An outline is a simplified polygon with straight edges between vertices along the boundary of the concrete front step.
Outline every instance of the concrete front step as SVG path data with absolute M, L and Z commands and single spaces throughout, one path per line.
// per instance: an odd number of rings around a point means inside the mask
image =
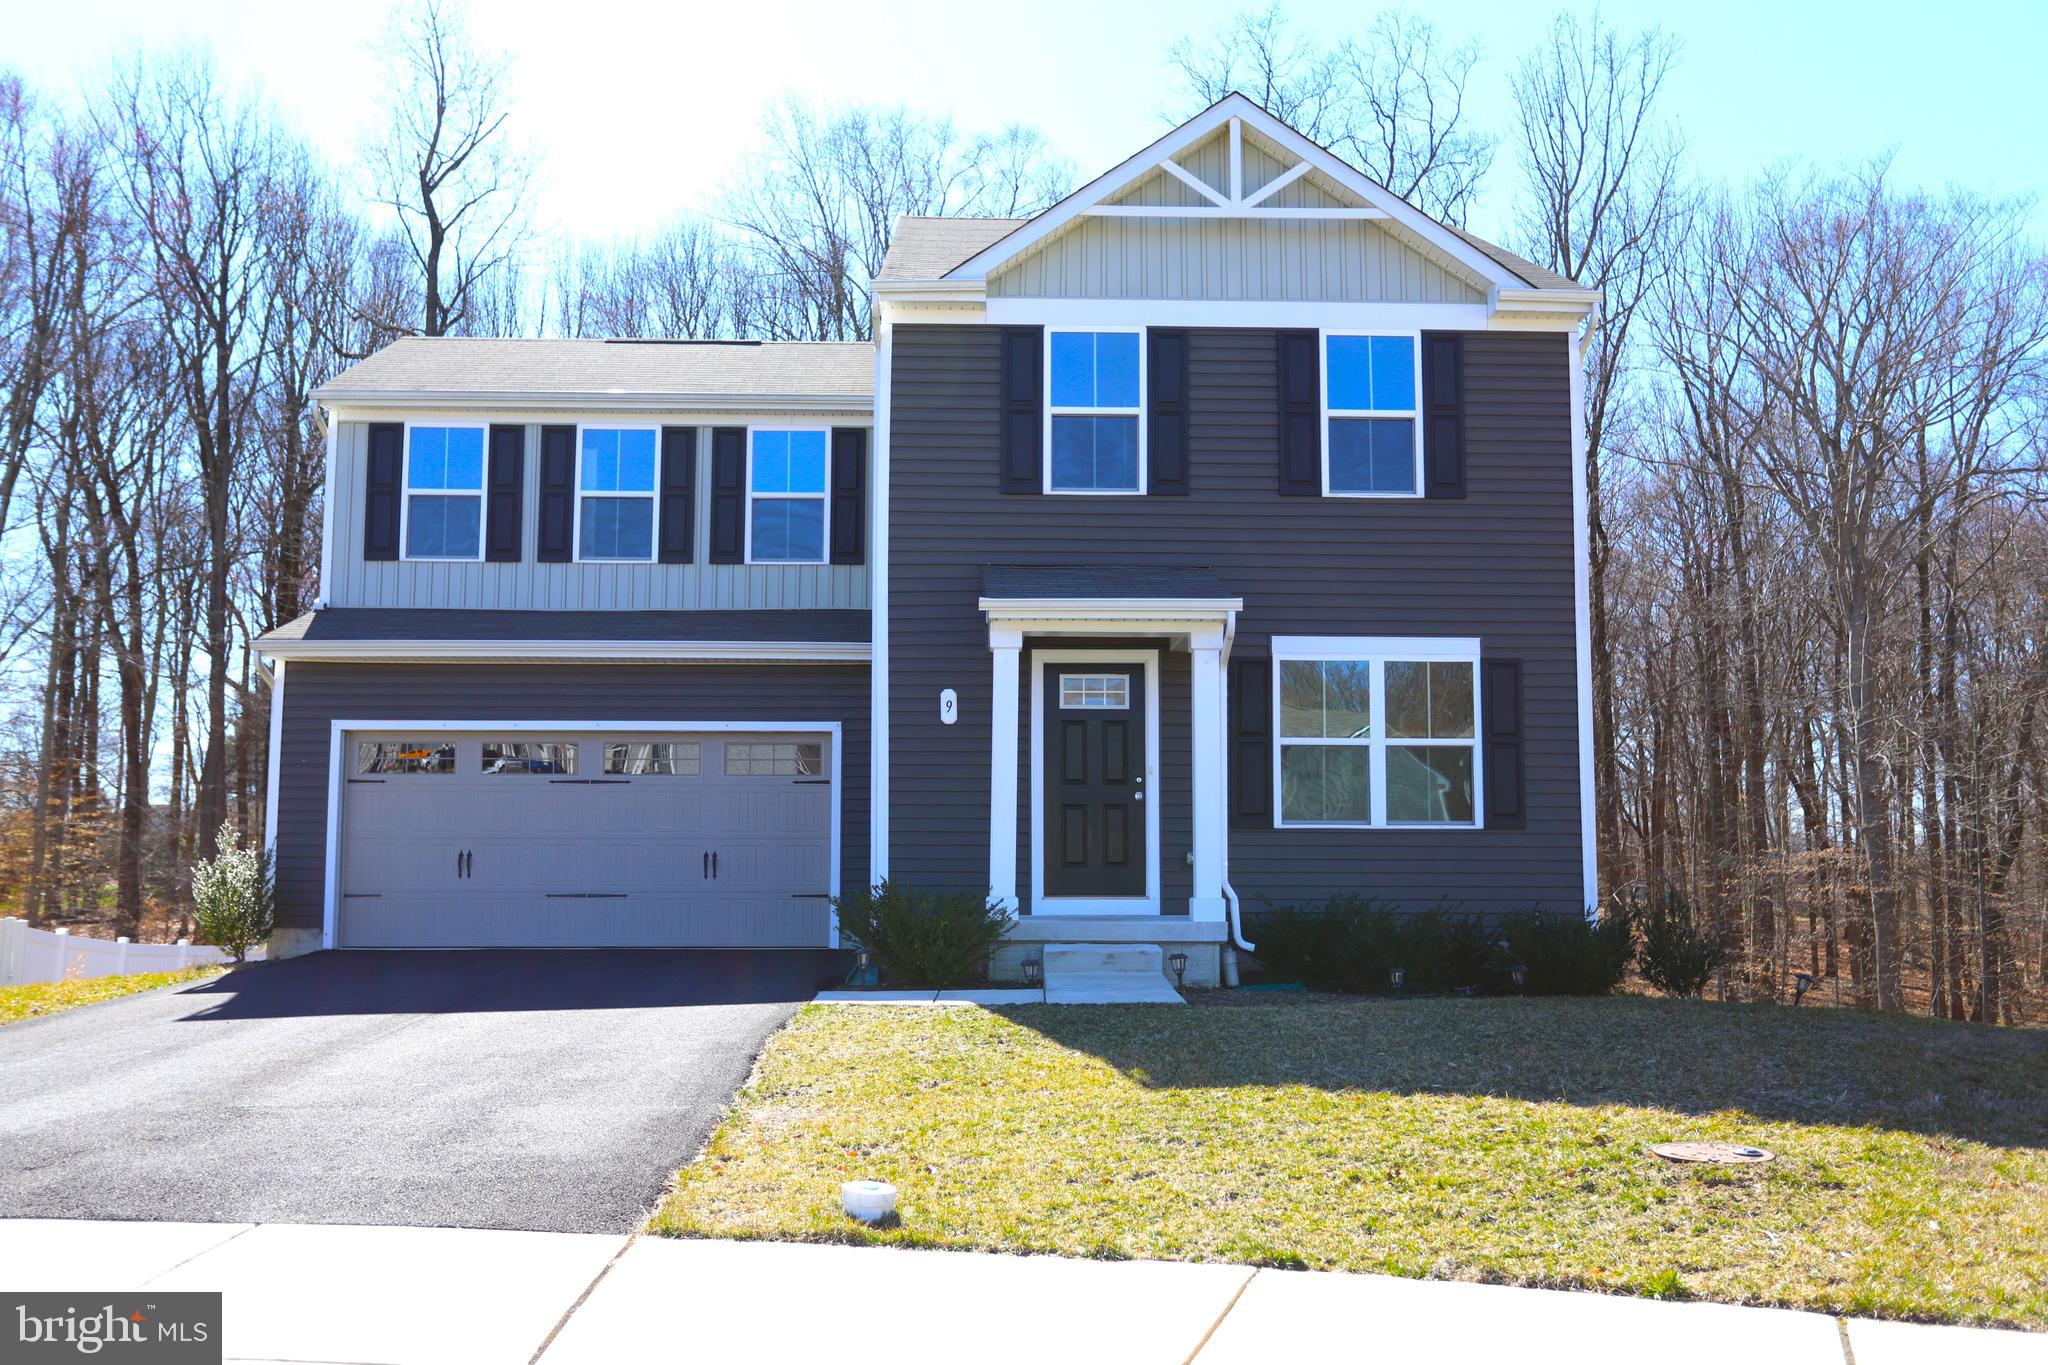
M 1082 944 L 1047 944 L 1043 952 L 1043 980 L 1046 1004 L 1180 1004 L 1184 1001 L 1164 975 L 1164 955 L 1157 944 Z

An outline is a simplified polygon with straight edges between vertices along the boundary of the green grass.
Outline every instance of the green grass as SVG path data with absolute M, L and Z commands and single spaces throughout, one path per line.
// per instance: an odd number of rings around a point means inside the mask
M 42 983 L 0 988 L 0 1025 L 52 1014 L 84 1005 L 176 984 L 202 980 L 218 974 L 223 968 L 205 965 L 181 971 L 111 976 L 51 983 Z
M 1097 1257 L 1202 1260 L 1444 1277 L 1787 1306 L 1924 1320 L 2048 1327 L 2048 1034 L 1851 1013 L 1644 999 L 1372 1002 L 1313 998 L 1228 1008 L 806 1008 L 769 1045 L 731 1115 L 650 1219 L 659 1234 L 1001 1249 Z M 1646 1153 L 1656 1141 L 1721 1139 L 1765 1145 L 1778 1160 L 1750 1168 L 1678 1167 Z M 890 1179 L 901 1189 L 901 1222 L 867 1229 L 837 1211 L 837 1185 L 858 1175 Z

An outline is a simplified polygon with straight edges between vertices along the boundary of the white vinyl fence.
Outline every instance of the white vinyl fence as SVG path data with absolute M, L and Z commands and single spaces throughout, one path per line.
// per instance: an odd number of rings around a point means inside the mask
M 59 981 L 129 974 L 170 971 L 228 961 L 221 949 L 180 940 L 173 944 L 135 943 L 124 937 L 112 941 L 75 936 L 65 929 L 50 931 L 32 928 L 20 918 L 0 918 L 0 986 Z M 264 950 L 260 946 L 249 953 L 250 960 L 261 959 Z

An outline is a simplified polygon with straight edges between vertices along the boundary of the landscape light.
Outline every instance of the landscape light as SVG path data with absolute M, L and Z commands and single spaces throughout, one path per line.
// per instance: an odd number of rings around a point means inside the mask
M 1526 965 L 1517 963 L 1510 967 L 1510 975 L 1512 983 L 1519 993 L 1523 991 L 1526 985 L 1527 971 Z
M 1169 956 L 1167 960 L 1169 965 L 1176 975 L 1177 985 L 1184 987 L 1184 979 L 1190 956 L 1185 952 L 1175 952 Z
M 1402 991 L 1405 980 L 1405 971 L 1403 967 L 1396 966 L 1390 970 L 1390 979 L 1393 991 L 1397 993 Z
M 1800 1004 L 1804 994 L 1815 984 L 1816 978 L 1811 972 L 1799 971 L 1795 973 L 1795 994 L 1794 1003 L 1795 1007 Z
M 1021 962 L 1021 969 L 1024 980 L 1028 986 L 1034 986 L 1039 982 L 1042 969 L 1041 959 L 1037 957 L 1025 957 Z

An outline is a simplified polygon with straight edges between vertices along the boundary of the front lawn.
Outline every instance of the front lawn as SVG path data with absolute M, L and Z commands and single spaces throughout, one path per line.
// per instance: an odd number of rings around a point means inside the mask
M 1220 1009 L 809 1006 L 771 1041 L 733 1113 L 655 1213 L 649 1230 L 662 1234 L 861 1242 L 1326 1268 L 1784 1305 L 1850 1314 L 2048 1327 L 2048 1035 L 1829 1010 L 1714 1005 L 1649 999 L 1355 1001 L 1317 998 Z M 1653 1142 L 1726 1139 L 1773 1149 L 1776 1162 L 1749 1168 L 1676 1167 L 1648 1154 Z M 901 1224 L 867 1229 L 837 1211 L 837 1186 L 855 1175 L 890 1179 L 902 1192 Z
M 0 988 L 0 1025 L 51 1014 L 88 1004 L 176 984 L 207 979 L 225 969 L 209 965 L 180 971 L 109 976 L 50 983 L 40 983 Z

